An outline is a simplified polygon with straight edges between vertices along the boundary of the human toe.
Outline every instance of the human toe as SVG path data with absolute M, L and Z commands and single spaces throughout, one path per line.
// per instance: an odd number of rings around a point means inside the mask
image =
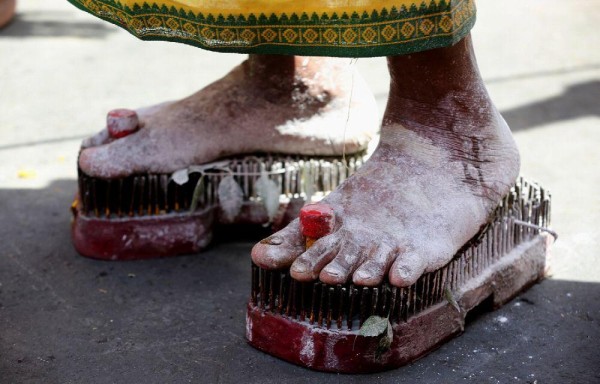
M 320 272 L 319 276 L 320 280 L 328 284 L 342 284 L 348 281 L 350 276 L 368 255 L 368 250 L 350 241 L 343 243 L 339 252 L 331 262 Z
M 404 254 L 398 255 L 391 268 L 389 274 L 389 278 L 392 285 L 399 287 L 404 287 L 409 286 L 416 282 L 418 278 L 422 275 L 426 267 L 424 258 L 415 253 L 410 252 Z
M 296 280 L 305 282 L 315 280 L 319 275 L 322 269 L 337 255 L 339 248 L 339 238 L 335 233 L 324 237 L 318 240 L 307 250 L 298 257 L 293 263 L 290 270 L 291 276 Z
M 373 250 L 366 261 L 356 269 L 353 275 L 353 280 L 354 284 L 362 286 L 377 286 L 381 284 L 392 263 L 395 256 L 395 252 L 390 246 L 382 245 Z
M 111 143 L 95 147 L 84 149 L 79 156 L 79 166 L 83 172 L 91 176 L 105 178 L 110 178 L 123 177 L 136 172 L 136 164 L 128 158 L 126 150 L 115 151 L 113 147 L 115 143 Z
M 287 227 L 263 240 L 256 244 L 253 248 L 251 253 L 253 262 L 262 268 L 267 269 L 277 269 L 289 267 L 294 261 L 305 249 L 304 240 L 300 232 L 298 220 L 294 220 Z
M 105 144 L 107 144 L 110 140 L 109 134 L 107 130 L 106 129 L 102 129 L 101 131 L 91 136 L 84 139 L 81 144 L 81 148 L 84 149 L 99 146 Z

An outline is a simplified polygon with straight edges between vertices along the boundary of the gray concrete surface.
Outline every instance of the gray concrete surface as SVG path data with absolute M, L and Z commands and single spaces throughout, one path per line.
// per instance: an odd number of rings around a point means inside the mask
M 561 236 L 553 251 L 553 276 L 496 312 L 485 314 L 469 325 L 463 335 L 410 366 L 377 375 L 349 376 L 317 373 L 282 362 L 249 347 L 244 340 L 244 310 L 249 290 L 249 250 L 258 235 L 224 233 L 220 242 L 203 254 L 143 262 L 109 263 L 80 258 L 70 245 L 68 208 L 76 188 L 76 158 L 80 139 L 102 128 L 105 112 L 113 107 L 137 107 L 187 95 L 220 76 L 243 57 L 212 53 L 177 44 L 138 41 L 123 31 L 79 11 L 63 1 L 20 0 L 17 17 L 0 35 L 0 383 L 177 383 L 374 382 L 397 383 L 409 382 L 546 383 L 600 383 L 600 251 L 600 149 L 600 43 L 597 32 L 600 4 L 597 0 L 479 1 L 479 21 L 473 33 L 481 69 L 493 98 L 513 128 L 523 156 L 522 174 L 542 183 L 554 193 L 553 227 Z M 357 64 L 373 89 L 383 110 L 388 80 L 383 59 L 361 59 Z

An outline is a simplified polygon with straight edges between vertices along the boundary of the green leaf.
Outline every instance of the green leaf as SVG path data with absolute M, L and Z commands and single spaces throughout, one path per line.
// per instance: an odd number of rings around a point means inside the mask
M 359 335 L 369 337 L 374 337 L 379 336 L 386 332 L 388 328 L 389 322 L 388 318 L 384 317 L 376 316 L 371 316 L 364 322 L 359 331 Z
M 385 336 L 380 339 L 378 349 L 379 349 L 383 352 L 384 352 L 390 349 L 393 339 L 393 329 L 391 324 L 388 319 L 387 326 L 387 331 Z
M 198 201 L 200 197 L 200 196 L 204 194 L 204 176 L 202 173 L 196 185 L 193 193 L 192 200 L 190 206 L 190 213 L 192 213 L 197 209 Z
M 459 305 L 455 299 L 451 291 L 447 286 L 444 291 L 444 294 L 447 301 L 460 313 L 461 311 L 461 309 Z
M 390 324 L 389 319 L 387 325 L 387 330 L 386 335 L 382 337 L 379 341 L 378 346 L 375 352 L 375 356 L 377 360 L 381 360 L 383 355 L 390 350 L 393 340 L 393 331 L 391 323 Z

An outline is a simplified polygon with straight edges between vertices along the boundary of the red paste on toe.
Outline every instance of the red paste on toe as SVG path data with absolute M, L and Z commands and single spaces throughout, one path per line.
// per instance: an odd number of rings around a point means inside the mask
M 127 109 L 117 109 L 110 111 L 107 115 L 107 127 L 110 137 L 116 139 L 127 136 L 137 131 L 139 127 L 139 119 L 137 114 L 135 111 Z
M 309 238 L 316 239 L 323 237 L 331 233 L 333 230 L 335 222 L 335 216 L 333 208 L 326 204 L 318 204 L 310 204 L 303 207 L 300 212 L 300 220 L 302 232 L 303 235 Z

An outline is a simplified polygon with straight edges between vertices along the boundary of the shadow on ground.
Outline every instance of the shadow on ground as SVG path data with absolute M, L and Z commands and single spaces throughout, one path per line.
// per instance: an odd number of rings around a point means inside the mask
M 10 24 L 0 31 L 0 38 L 5 37 L 23 38 L 34 37 L 44 37 L 48 38 L 63 37 L 72 37 L 92 39 L 103 39 L 108 35 L 117 31 L 117 28 L 113 27 L 108 24 L 95 21 L 79 21 L 73 20 L 73 13 L 69 12 L 47 11 L 40 11 L 38 12 L 18 12 Z
M 532 383 L 597 382 L 600 378 L 600 361 L 597 342 L 600 338 L 600 284 L 546 279 L 496 312 L 483 314 L 469 325 L 464 334 L 423 359 L 405 368 L 375 375 L 345 376 L 318 373 L 290 365 L 253 349 L 245 341 L 245 307 L 249 294 L 249 253 L 255 238 L 234 237 L 233 241 L 219 244 L 199 255 L 135 262 L 106 262 L 86 259 L 77 255 L 70 244 L 68 207 L 76 187 L 75 180 L 59 180 L 40 190 L 0 189 L 0 209 L 2 213 L 0 263 L 0 368 L 3 382 L 84 382 L 88 383 L 125 382 L 289 383 L 312 382 L 326 383 L 375 381 L 380 382 L 462 382 L 467 379 L 488 383 Z
M 510 127 L 512 131 L 519 131 L 546 125 L 557 122 L 592 116 L 600 117 L 600 81 L 590 81 L 584 83 L 576 84 L 568 87 L 560 95 L 530 104 L 521 106 L 501 112 Z
M 502 115 L 507 122 L 512 131 L 516 132 L 539 127 L 558 122 L 591 116 L 600 116 L 600 81 L 596 80 L 573 85 L 568 87 L 560 94 L 554 97 L 537 101 L 533 103 L 522 105 L 518 107 L 501 111 Z M 485 83 L 492 83 L 516 80 L 522 78 L 529 78 L 538 77 L 534 74 L 518 76 L 507 78 L 502 78 L 492 79 Z M 379 104 L 385 106 L 386 103 L 387 93 L 380 93 L 375 95 Z M 597 65 L 583 68 L 582 70 L 596 69 Z

